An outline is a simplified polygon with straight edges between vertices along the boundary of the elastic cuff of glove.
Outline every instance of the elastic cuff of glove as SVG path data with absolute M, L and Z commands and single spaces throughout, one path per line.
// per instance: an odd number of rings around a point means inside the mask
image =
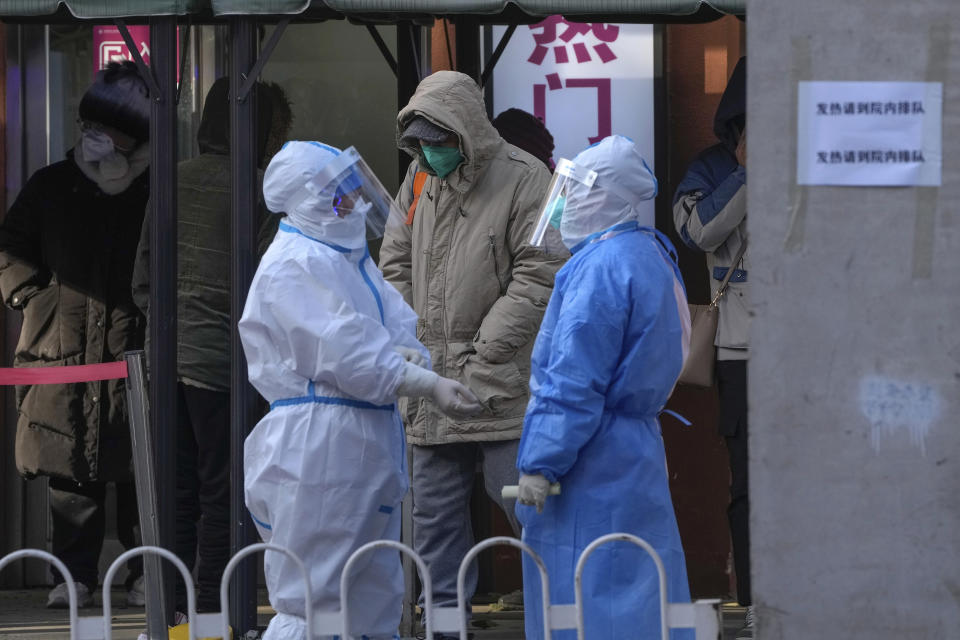
M 520 470 L 520 475 L 527 475 L 532 476 L 541 475 L 547 479 L 551 484 L 555 484 L 557 481 L 557 476 L 550 471 L 545 469 L 536 469 L 538 470 L 528 471 Z
M 434 388 L 440 376 L 431 370 L 425 369 L 409 362 L 404 362 L 404 371 L 403 378 L 400 384 L 397 388 L 397 395 L 417 398 L 431 396 Z

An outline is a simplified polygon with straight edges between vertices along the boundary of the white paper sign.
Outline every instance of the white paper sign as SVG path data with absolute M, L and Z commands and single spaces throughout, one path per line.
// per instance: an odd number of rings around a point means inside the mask
M 938 82 L 800 82 L 798 88 L 797 183 L 811 185 L 876 186 L 939 186 L 941 182 L 942 152 L 941 127 L 943 86 Z
M 634 140 L 648 164 L 654 171 L 654 140 L 653 27 L 648 25 L 567 22 L 560 16 L 552 16 L 537 24 L 518 26 L 494 71 L 494 115 L 514 106 L 541 117 L 554 138 L 554 161 L 562 157 L 570 159 L 593 143 L 611 134 L 622 134 Z M 499 41 L 506 29 L 494 26 L 494 43 Z M 647 205 L 652 213 L 654 205 L 652 199 Z

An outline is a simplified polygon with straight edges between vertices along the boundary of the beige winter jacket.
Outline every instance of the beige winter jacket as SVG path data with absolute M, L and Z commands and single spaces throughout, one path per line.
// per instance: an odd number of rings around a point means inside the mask
M 487 409 L 481 416 L 460 422 L 447 418 L 432 403 L 422 400 L 409 410 L 408 439 L 412 444 L 429 445 L 456 442 L 519 439 L 528 395 L 531 350 L 562 258 L 545 254 L 527 244 L 551 174 L 539 160 L 503 140 L 489 122 L 477 84 L 465 74 L 439 71 L 423 81 L 406 107 L 398 115 L 398 138 L 414 115 L 422 115 L 443 128 L 458 133 L 464 162 L 443 180 L 434 175 L 417 146 L 400 146 L 414 157 L 396 200 L 405 213 L 412 203 L 415 172 L 428 172 L 411 224 L 388 230 L 380 252 L 380 266 L 388 281 L 396 286 L 418 314 L 417 337 L 431 352 L 435 372 L 462 381 L 477 394 Z

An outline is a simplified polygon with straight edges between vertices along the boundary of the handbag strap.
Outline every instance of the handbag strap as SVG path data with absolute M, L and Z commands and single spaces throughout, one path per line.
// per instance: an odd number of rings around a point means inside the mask
M 740 247 L 735 257 L 727 271 L 716 294 L 711 302 L 711 306 L 717 306 L 720 299 L 724 294 L 727 288 L 732 275 L 743 257 L 747 246 L 747 241 L 745 238 L 741 243 Z

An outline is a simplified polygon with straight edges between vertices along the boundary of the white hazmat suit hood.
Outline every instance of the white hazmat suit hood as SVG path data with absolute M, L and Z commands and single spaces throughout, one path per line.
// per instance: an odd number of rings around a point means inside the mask
M 597 172 L 597 178 L 591 187 L 573 180 L 568 190 L 560 224 L 560 231 L 564 244 L 571 250 L 590 236 L 624 222 L 637 221 L 640 226 L 654 227 L 654 211 L 641 210 L 639 204 L 656 196 L 658 188 L 657 181 L 636 146 L 629 138 L 613 134 L 581 152 L 573 160 L 575 166 Z
M 365 220 L 361 214 L 351 214 L 340 218 L 332 208 L 338 185 L 334 183 L 327 185 L 318 195 L 310 194 L 300 198 L 303 187 L 327 164 L 340 155 L 341 151 L 335 147 L 312 141 L 288 141 L 272 159 L 264 174 L 263 189 L 265 202 L 269 210 L 276 213 L 286 213 L 290 223 L 308 236 L 325 240 L 350 249 L 360 249 L 366 245 Z

